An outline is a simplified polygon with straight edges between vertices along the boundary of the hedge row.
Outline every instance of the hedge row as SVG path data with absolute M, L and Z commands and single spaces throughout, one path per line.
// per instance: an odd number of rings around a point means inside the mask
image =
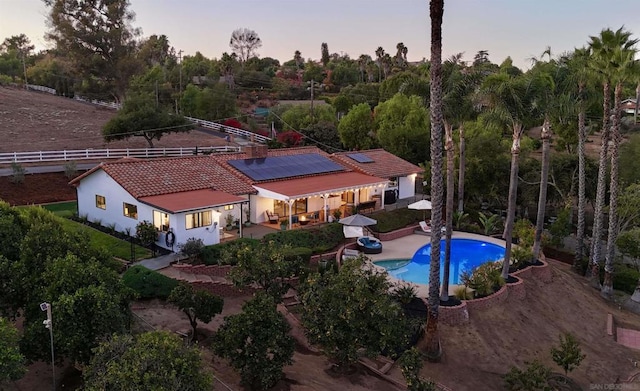
M 129 268 L 124 274 L 122 278 L 124 284 L 136 292 L 139 298 L 144 299 L 160 298 L 161 299 L 166 300 L 173 289 L 180 283 L 176 280 L 146 268 L 147 267 L 137 265 Z

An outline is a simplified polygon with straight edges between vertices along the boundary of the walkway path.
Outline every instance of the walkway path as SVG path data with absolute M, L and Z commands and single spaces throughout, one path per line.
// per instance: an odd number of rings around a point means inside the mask
M 158 257 L 145 259 L 134 263 L 131 265 L 140 265 L 145 267 L 151 270 L 159 270 L 168 267 L 173 263 L 184 258 L 180 255 L 175 253 L 171 253 L 173 254 L 163 255 Z

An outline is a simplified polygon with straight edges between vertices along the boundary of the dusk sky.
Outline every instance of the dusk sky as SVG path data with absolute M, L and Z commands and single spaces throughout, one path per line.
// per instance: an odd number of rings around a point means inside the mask
M 429 58 L 430 26 L 428 0 L 131 0 L 131 8 L 136 14 L 134 26 L 142 28 L 143 36 L 165 34 L 176 49 L 190 55 L 198 51 L 209 58 L 219 58 L 224 51 L 230 52 L 229 39 L 233 29 L 245 27 L 255 30 L 264 44 L 258 51 L 260 57 L 274 57 L 283 62 L 293 58 L 295 50 L 300 50 L 304 58 L 319 59 L 321 42 L 326 42 L 331 53 L 348 53 L 353 59 L 364 53 L 375 57 L 375 49 L 380 45 L 393 56 L 397 42 L 403 42 L 408 48 L 408 60 L 413 61 Z M 623 25 L 640 38 L 640 0 L 447 0 L 445 4 L 443 28 L 443 58 L 464 51 L 463 60 L 470 61 L 478 50 L 488 50 L 491 62 L 500 63 L 509 55 L 518 67 L 528 68 L 531 56 L 539 56 L 549 45 L 554 55 L 585 45 L 591 35 L 596 35 L 605 27 L 616 29 Z M 0 0 L 0 40 L 24 32 L 40 50 L 49 46 L 44 38 L 47 10 L 42 0 Z

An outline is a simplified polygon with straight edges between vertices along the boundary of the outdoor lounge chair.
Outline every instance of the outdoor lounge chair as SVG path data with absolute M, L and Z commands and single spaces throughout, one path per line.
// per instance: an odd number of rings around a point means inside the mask
M 279 221 L 279 215 L 276 213 L 271 213 L 271 212 L 267 210 L 266 213 L 270 224 L 277 224 Z
M 353 249 L 344 249 L 342 255 L 342 261 L 344 261 L 348 259 L 357 258 L 360 254 L 361 253 L 357 250 Z
M 432 233 L 431 227 L 428 223 L 424 221 L 420 221 L 419 224 L 423 232 L 430 234 Z M 445 227 L 441 227 L 441 232 L 445 232 L 446 230 L 446 228 Z
M 367 236 L 357 238 L 357 243 L 360 250 L 366 254 L 377 254 L 382 252 L 382 244 L 378 238 Z

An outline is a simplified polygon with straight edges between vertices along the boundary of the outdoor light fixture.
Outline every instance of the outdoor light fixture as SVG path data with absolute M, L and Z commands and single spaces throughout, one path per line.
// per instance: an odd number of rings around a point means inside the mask
M 45 328 L 49 329 L 50 337 L 51 350 L 52 372 L 52 385 L 54 386 L 51 388 L 55 391 L 56 387 L 55 374 L 55 358 L 54 354 L 53 333 L 52 312 L 52 308 L 50 303 L 44 302 L 40 304 L 40 308 L 43 312 L 46 311 L 47 315 L 47 319 L 42 322 Z

